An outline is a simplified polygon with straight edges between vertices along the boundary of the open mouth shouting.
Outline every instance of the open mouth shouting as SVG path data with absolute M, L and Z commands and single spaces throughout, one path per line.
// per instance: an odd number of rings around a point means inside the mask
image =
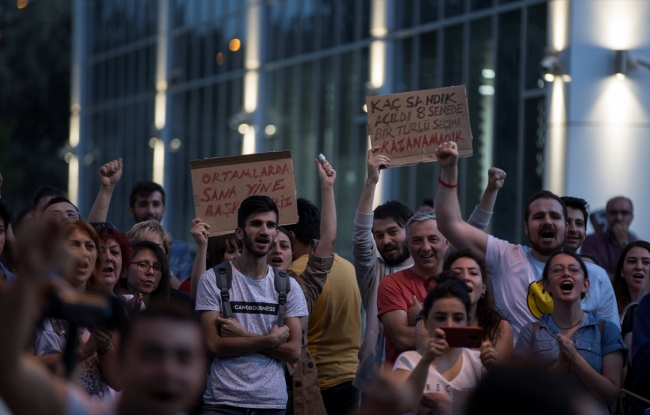
M 570 280 L 566 279 L 568 280 L 562 280 L 559 285 L 560 293 L 566 295 L 571 295 L 573 292 L 575 285 L 574 281 Z
M 277 268 L 280 268 L 283 264 L 283 260 L 281 256 L 280 255 L 276 255 L 272 257 L 270 261 L 271 265 Z
M 102 273 L 103 277 L 108 278 L 110 278 L 114 276 L 114 268 L 110 265 L 109 265 L 102 268 Z
M 547 226 L 542 228 L 539 235 L 540 235 L 540 241 L 544 243 L 552 243 L 555 238 L 555 232 L 552 226 Z

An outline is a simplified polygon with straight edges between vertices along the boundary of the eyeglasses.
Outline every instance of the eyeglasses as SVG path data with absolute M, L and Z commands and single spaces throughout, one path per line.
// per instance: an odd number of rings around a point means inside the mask
M 607 211 L 606 214 L 610 216 L 618 216 L 620 215 L 625 217 L 631 215 L 632 212 L 627 210 L 610 210 L 612 211 Z
M 63 211 L 58 210 L 54 210 L 49 212 L 49 217 L 54 218 L 62 218 L 64 217 L 68 219 L 75 220 L 79 219 L 79 213 L 71 210 Z
M 151 265 L 145 262 L 131 262 L 131 264 L 136 264 L 137 268 L 140 272 L 145 273 L 149 271 L 149 269 L 153 268 L 153 271 L 154 275 L 158 276 L 162 276 L 162 267 L 159 265 Z
M 576 275 L 580 274 L 582 270 L 580 266 L 578 265 L 568 265 L 570 266 L 566 267 L 563 265 L 554 265 L 556 266 L 552 266 L 549 270 L 549 273 L 554 276 L 562 275 L 561 274 L 565 271 L 563 270 L 568 269 L 569 273 L 572 275 Z

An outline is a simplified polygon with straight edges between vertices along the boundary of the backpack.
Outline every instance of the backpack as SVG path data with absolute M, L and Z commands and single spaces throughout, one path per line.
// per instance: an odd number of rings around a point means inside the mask
M 213 267 L 216 279 L 217 286 L 220 290 L 222 302 L 222 309 L 221 314 L 225 319 L 233 316 L 232 308 L 231 308 L 229 291 L 232 287 L 232 268 L 229 261 L 226 261 Z M 291 286 L 288 274 L 272 266 L 274 273 L 274 281 L 275 289 L 279 296 L 278 301 L 279 305 L 278 308 L 277 323 L 278 327 L 282 327 L 284 318 L 287 295 L 290 291 Z

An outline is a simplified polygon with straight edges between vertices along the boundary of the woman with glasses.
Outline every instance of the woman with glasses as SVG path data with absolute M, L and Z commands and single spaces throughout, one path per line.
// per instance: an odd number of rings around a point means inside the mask
M 610 406 L 616 398 L 621 388 L 621 377 L 627 349 L 615 324 L 592 313 L 584 312 L 581 308 L 581 301 L 587 294 L 589 287 L 588 273 L 585 264 L 578 255 L 568 252 L 558 252 L 549 256 L 542 275 L 544 288 L 553 299 L 553 312 L 542 316 L 538 322 L 527 324 L 520 333 L 515 347 L 514 354 L 518 362 L 526 362 L 559 374 L 590 393 L 605 406 Z
M 121 277 L 119 287 L 120 293 L 128 300 L 134 298 L 137 300 L 132 305 L 128 311 L 131 313 L 147 307 L 152 301 L 168 301 L 170 298 L 170 273 L 167 258 L 162 248 L 153 242 L 145 241 L 141 241 L 133 244 L 133 255 L 127 270 L 126 274 Z

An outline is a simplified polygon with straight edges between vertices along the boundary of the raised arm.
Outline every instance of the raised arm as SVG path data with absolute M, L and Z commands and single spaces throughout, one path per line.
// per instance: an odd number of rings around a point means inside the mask
M 379 149 L 377 146 L 368 151 L 367 165 L 368 175 L 359 203 L 355 217 L 352 241 L 352 247 L 353 261 L 356 273 L 357 280 L 361 294 L 364 299 L 364 307 L 366 307 L 368 299 L 373 296 L 373 278 L 374 274 L 370 271 L 377 263 L 377 259 L 375 242 L 372 235 L 373 215 L 372 205 L 375 193 L 375 189 L 379 179 L 379 166 L 389 166 L 389 159 L 385 156 L 377 154 Z
M 121 178 L 123 167 L 122 157 L 117 160 L 114 160 L 103 165 L 99 170 L 100 184 L 100 188 L 95 201 L 88 216 L 88 222 L 105 222 L 107 218 L 111 199 L 115 187 Z
M 195 218 L 192 222 L 192 226 L 190 233 L 196 242 L 197 244 L 197 251 L 190 278 L 190 294 L 193 300 L 196 300 L 196 296 L 199 282 L 201 276 L 206 270 L 207 250 L 210 226 L 199 218 Z
M 365 214 L 371 214 L 373 202 L 376 186 L 379 180 L 380 168 L 384 168 L 388 167 L 390 163 L 390 159 L 384 155 L 379 154 L 379 146 L 368 149 L 367 168 L 368 176 L 358 206 L 358 211 Z
M 492 214 L 498 193 L 504 183 L 507 174 L 502 170 L 495 167 L 493 167 L 488 170 L 488 182 L 478 207 L 483 211 Z
M 44 270 L 48 262 L 45 256 L 52 251 L 52 239 L 43 230 L 34 227 L 26 232 L 26 236 L 20 240 L 23 253 L 21 258 L 20 275 L 11 291 L 0 302 L 0 365 L 0 394 L 11 411 L 16 414 L 59 414 L 63 412 L 67 397 L 64 382 L 51 377 L 42 366 L 23 353 L 23 347 L 29 341 L 37 314 L 42 307 L 40 294 L 46 283 Z M 34 399 L 34 394 L 37 390 L 38 399 Z
M 438 188 L 435 201 L 437 221 L 440 232 L 444 235 L 455 248 L 460 249 L 469 248 L 483 260 L 487 249 L 488 235 L 463 221 L 457 193 L 458 177 L 458 168 L 457 164 L 459 155 L 456 143 L 448 142 L 440 145 L 436 151 L 437 156 L 441 169 Z
M 322 202 L 321 211 L 320 234 L 320 241 L 315 250 L 315 254 L 319 257 L 323 258 L 332 256 L 336 239 L 337 225 L 337 221 L 334 191 L 333 187 L 336 179 L 336 172 L 327 161 L 321 162 L 316 159 L 321 190 L 321 198 Z

